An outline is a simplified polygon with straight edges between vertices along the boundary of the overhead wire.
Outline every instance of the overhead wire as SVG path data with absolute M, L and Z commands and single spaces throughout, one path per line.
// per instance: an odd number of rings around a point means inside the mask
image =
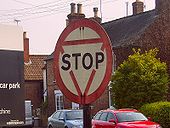
M 63 4 L 63 2 L 61 3 L 53 3 L 53 5 L 50 5 L 50 2 L 48 6 L 44 6 L 45 4 L 40 5 L 31 7 L 32 8 L 27 8 L 15 10 L 13 10 L 6 14 L 1 14 L 1 16 L 15 15 L 22 13 L 23 13 L 36 10 L 44 9 L 55 6 L 59 6 Z M 72 0 L 70 0 L 70 1 L 71 1 Z
M 21 14 L 19 13 L 21 10 L 21 13 L 26 13 L 23 11 L 30 12 L 34 10 L 46 9 L 47 7 L 47 9 L 51 7 L 58 7 L 64 4 L 66 2 L 64 1 L 60 3 L 58 2 L 60 1 L 62 0 L 60 0 L 56 2 L 50 2 L 46 4 L 43 4 L 29 8 L 27 8 L 16 10 L 12 10 L 12 14 L 11 12 L 6 14 L 1 14 L 0 16 L 7 16 Z M 68 1 L 68 0 L 66 1 L 69 2 L 73 0 Z M 49 6 L 44 6 L 44 5 L 48 5 Z M 0 10 L 0 11 L 4 11 L 5 10 Z M 82 2 L 86 1 L 88 0 L 85 0 Z M 52 4 L 54 5 L 49 5 Z
M 100 11 L 100 17 L 103 18 L 104 18 L 102 13 L 102 9 L 101 6 L 103 5 L 108 3 L 112 3 L 117 1 L 119 0 L 106 0 L 101 3 L 100 4 L 100 0 L 96 0 L 98 1 L 97 6 L 98 4 Z M 88 6 L 92 6 L 97 4 L 96 3 L 94 0 L 94 2 L 87 4 L 84 5 L 84 7 Z M 102 4 L 102 5 L 101 5 L 101 4 Z
M 57 0 L 59 1 L 54 1 L 43 4 L 38 5 L 27 8 L 17 9 L 13 10 L 0 10 L 0 12 L 1 13 L 1 11 L 6 12 L 4 11 L 8 12 L 4 14 L 0 14 L 0 19 L 0 22 L 4 21 L 11 22 L 15 20 L 13 19 L 26 20 L 35 19 L 47 16 L 59 14 L 59 13 L 63 12 L 67 13 L 69 9 L 68 6 L 65 5 L 73 0 L 67 0 L 65 1 L 61 0 Z M 83 7 L 97 5 L 100 4 L 97 2 L 98 0 L 93 1 L 89 0 L 80 0 L 82 1 L 78 1 L 83 4 Z M 113 0 L 109 0 L 108 1 L 104 1 L 103 4 L 111 2 L 113 2 Z M 118 1 L 116 0 L 114 0 L 114 1 Z
M 24 2 L 17 0 L 12 0 L 12 1 L 26 5 L 28 5 L 35 6 L 33 4 Z
M 6 13 L 8 13 L 3 15 L 5 15 L 10 14 L 15 15 L 15 12 L 17 14 L 19 12 L 29 11 L 30 9 L 30 11 L 35 10 L 36 10 L 44 8 L 49 8 L 47 7 L 53 5 L 51 4 L 56 4 L 60 5 L 66 2 L 64 2 L 64 1 L 60 3 L 60 1 L 61 1 L 63 0 L 59 0 L 57 1 L 49 2 L 47 3 L 38 5 L 31 7 L 27 8 L 29 7 L 25 8 L 18 9 L 4 10 L 0 10 L 0 12 Z
M 6 14 L 1 14 L 0 17 L 1 22 L 3 20 L 1 19 L 6 20 L 13 19 L 15 17 L 21 18 L 23 16 L 34 15 L 32 14 L 36 15 L 35 14 L 47 13 L 51 13 L 52 11 L 56 12 L 58 12 L 56 11 L 61 12 L 62 8 L 64 10 L 66 7 L 64 3 L 66 2 L 64 1 L 58 0 L 60 1 L 51 2 L 44 4 L 40 4 L 42 5 L 35 6 L 31 8 L 27 8 L 19 10 L 15 10 L 15 12 L 12 11 L 12 14 L 11 12 Z M 66 1 L 69 2 L 68 0 Z
M 12 12 L 5 14 L 0 14 L 0 20 L 5 19 L 3 20 L 14 18 L 12 17 L 16 17 L 20 18 L 22 16 L 27 16 L 25 15 L 29 16 L 27 15 L 38 14 L 43 13 L 50 12 L 54 10 L 57 10 L 58 8 L 58 12 L 59 11 L 64 8 L 65 8 L 64 4 L 65 3 L 60 0 L 62 2 L 57 1 L 58 4 L 55 3 L 57 2 L 53 3 L 55 2 L 51 2 L 47 4 L 43 4 L 36 6 L 32 8 L 27 8 L 19 10 L 15 10 L 17 11 L 10 13 Z M 44 6 L 47 5 L 49 6 Z
M 53 11 L 54 12 L 58 11 L 59 13 L 59 11 L 55 9 L 52 9 L 48 10 L 42 11 L 31 13 L 29 14 L 35 14 L 42 13 L 49 12 Z M 61 10 L 60 8 L 60 12 L 64 12 Z M 42 16 L 37 16 L 40 17 L 44 17 Z M 43 16 L 47 16 L 49 15 L 45 15 Z M 93 4 L 92 2 L 91 4 Z M 83 2 L 84 2 L 84 1 L 83 0 Z M 64 9 L 63 8 L 63 10 L 64 10 Z M 25 15 L 25 14 L 24 13 L 24 15 Z M 8 17 L 8 19 L 9 19 L 9 18 Z

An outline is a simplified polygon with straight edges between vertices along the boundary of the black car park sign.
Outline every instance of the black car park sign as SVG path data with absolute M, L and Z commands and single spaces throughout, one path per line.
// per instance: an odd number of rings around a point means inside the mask
M 0 25 L 0 127 L 3 126 L 14 126 L 23 125 L 24 123 L 25 118 L 24 97 L 24 88 L 23 84 L 24 80 L 24 70 L 23 49 L 23 32 L 21 28 L 16 26 L 14 26 Z

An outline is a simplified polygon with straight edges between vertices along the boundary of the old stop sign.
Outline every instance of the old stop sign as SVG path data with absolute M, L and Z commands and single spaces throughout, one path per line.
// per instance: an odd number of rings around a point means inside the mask
M 56 45 L 54 53 L 54 71 L 57 85 L 67 98 L 72 101 L 81 104 L 88 104 L 96 100 L 100 96 L 101 96 L 104 91 L 108 85 L 111 76 L 112 70 L 112 51 L 109 38 L 104 30 L 97 22 L 87 19 L 82 19 L 72 23 L 64 29 L 64 30 L 60 36 Z

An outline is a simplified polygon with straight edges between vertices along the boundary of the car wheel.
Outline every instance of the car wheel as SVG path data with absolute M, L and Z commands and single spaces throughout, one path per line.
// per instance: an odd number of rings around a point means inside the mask
M 66 125 L 64 128 L 68 128 Z
M 49 128 L 53 128 L 50 124 L 48 127 Z

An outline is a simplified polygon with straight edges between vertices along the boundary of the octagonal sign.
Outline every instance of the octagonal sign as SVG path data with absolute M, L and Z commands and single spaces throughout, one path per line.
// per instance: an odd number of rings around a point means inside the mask
M 101 25 L 96 22 L 92 20 L 86 19 L 82 19 L 75 22 L 69 24 L 64 30 L 60 36 L 56 45 L 54 53 L 54 72 L 56 80 L 56 84 L 68 99 L 74 102 L 81 104 L 88 104 L 94 101 L 101 96 L 104 91 L 108 85 L 111 76 L 112 70 L 112 63 L 113 59 L 112 56 L 112 52 L 110 40 Z

